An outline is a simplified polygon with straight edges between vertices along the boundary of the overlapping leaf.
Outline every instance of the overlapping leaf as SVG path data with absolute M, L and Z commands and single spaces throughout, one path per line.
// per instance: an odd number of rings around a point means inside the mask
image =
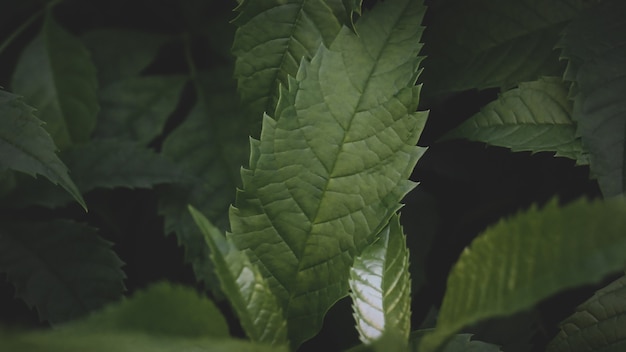
M 565 24 L 579 13 L 582 7 L 581 0 L 536 1 L 532 0 L 518 1 L 514 0 L 498 1 L 485 0 L 475 1 L 454 0 L 438 3 L 434 3 L 429 10 L 430 20 L 424 39 L 427 58 L 424 65 L 428 68 L 421 79 L 425 84 L 426 94 L 433 95 L 476 88 L 481 89 L 492 87 L 512 87 L 520 82 L 534 80 L 543 75 L 561 75 L 563 68 L 558 59 L 558 53 L 553 49 Z
M 622 277 L 600 290 L 591 298 L 579 306 L 574 314 L 561 323 L 561 329 L 559 333 L 548 346 L 547 352 L 555 352 L 566 351 L 570 352 L 581 351 L 623 351 L 626 347 L 626 278 Z
M 33 115 L 33 108 L 25 104 L 20 97 L 0 90 L 0 171 L 10 169 L 26 173 L 33 176 L 42 175 L 53 183 L 61 186 L 85 208 L 86 206 L 80 192 L 69 176 L 67 168 L 55 153 L 56 147 L 49 134 L 41 127 L 42 122 Z
M 441 352 L 500 352 L 502 351 L 499 346 L 481 341 L 476 340 L 472 340 L 472 334 L 456 334 L 450 338 L 446 345 L 442 347 Z M 431 330 L 419 330 L 411 334 L 411 351 L 417 352 L 421 351 L 419 348 L 419 343 L 425 334 Z
M 426 119 L 426 113 L 416 113 L 419 91 L 414 85 L 420 60 L 417 56 L 419 50 L 420 24 L 424 9 L 418 1 L 390 0 L 379 4 L 371 11 L 363 15 L 355 26 L 359 36 L 345 26 L 328 50 L 322 46 L 310 62 L 304 60 L 297 74 L 281 92 L 275 118 L 265 116 L 260 141 L 253 140 L 249 169 L 242 170 L 243 187 L 230 214 L 233 241 L 238 248 L 249 250 L 252 262 L 258 265 L 278 297 L 288 322 L 290 340 L 295 347 L 317 332 L 329 307 L 348 292 L 348 277 L 354 256 L 367 246 L 386 225 L 391 216 L 399 207 L 399 201 L 414 185 L 407 179 L 423 150 L 415 146 Z
M 101 109 L 94 135 L 98 138 L 106 138 L 135 141 L 141 144 L 147 144 L 161 133 L 167 119 L 177 106 L 182 89 L 187 80 L 184 76 L 154 76 L 132 77 L 111 84 L 101 90 L 98 97 L 101 105 Z
M 478 141 L 497 146 L 510 148 L 514 151 L 523 151 L 540 152 L 544 151 L 555 152 L 557 156 L 562 156 L 577 160 L 581 163 L 585 163 L 585 158 L 580 140 L 576 135 L 576 126 L 571 117 L 572 105 L 567 96 L 568 90 L 559 78 L 551 77 L 545 77 L 537 81 L 521 83 L 518 88 L 505 92 L 495 101 L 487 105 L 479 112 L 443 137 L 447 139 L 456 138 L 466 138 L 473 141 Z
M 264 112 L 273 114 L 279 95 L 279 85 L 287 85 L 287 75 L 295 76 L 302 58 L 310 59 L 322 43 L 328 47 L 342 27 L 349 18 L 348 11 L 341 0 L 248 0 L 241 3 L 238 7 L 239 14 L 234 22 L 239 27 L 235 35 L 232 50 L 236 57 L 235 76 L 238 80 L 238 87 L 243 103 L 250 107 L 251 114 L 260 118 Z
M 510 219 L 502 221 L 484 232 L 464 251 L 448 277 L 447 291 L 444 297 L 435 332 L 425 337 L 422 342 L 420 351 L 434 351 L 462 327 L 486 318 L 507 315 L 527 309 L 537 302 L 559 291 L 588 283 L 596 282 L 608 274 L 623 268 L 626 261 L 624 254 L 626 250 L 626 203 L 622 201 L 589 201 L 582 199 L 561 208 L 553 200 L 540 210 L 535 207 Z
M 223 290 L 237 313 L 239 320 L 247 335 L 253 341 L 277 345 L 287 345 L 287 327 L 285 319 L 276 297 L 272 292 L 267 281 L 261 274 L 257 267 L 251 263 L 245 252 L 237 250 L 224 236 L 222 232 L 214 226 L 199 212 L 190 206 L 190 211 L 197 225 L 201 230 L 207 243 L 211 250 L 211 258 Z
M 5 221 L 0 230 L 0 271 L 5 272 L 9 280 L 16 287 L 16 295 L 23 299 L 29 306 L 37 308 L 40 318 L 54 324 L 65 322 L 82 316 L 120 298 L 124 287 L 123 283 L 124 275 L 120 268 L 123 263 L 111 249 L 111 244 L 99 237 L 94 229 L 85 225 L 63 220 L 45 222 L 13 223 Z
M 623 96 L 626 86 L 626 65 L 624 61 L 626 54 L 626 20 L 623 15 L 626 11 L 626 3 L 622 1 L 605 1 L 573 22 L 567 28 L 559 46 L 563 48 L 562 56 L 568 60 L 568 68 L 565 74 L 565 79 L 574 82 L 572 96 L 574 100 L 573 119 L 578 123 L 578 133 L 582 139 L 582 143 L 589 152 L 590 166 L 598 181 L 603 194 L 608 197 L 612 196 L 623 195 L 626 188 L 625 148 L 626 144 L 626 101 Z
M 96 97 L 97 81 L 95 68 L 89 57 L 89 53 L 79 40 L 60 27 L 48 12 L 45 18 L 41 31 L 35 39 L 26 47 L 19 59 L 13 75 L 12 84 L 12 90 L 23 97 L 38 110 L 37 116 L 46 123 L 45 128 L 50 134 L 58 147 L 64 149 L 76 142 L 80 142 L 88 140 L 95 126 L 98 109 L 98 102 Z
M 361 341 L 367 344 L 372 343 L 386 334 L 393 333 L 406 343 L 408 343 L 410 328 L 411 283 L 409 271 L 409 253 L 406 246 L 405 237 L 397 216 L 394 216 L 387 227 L 382 231 L 378 239 L 355 258 L 350 274 L 350 286 L 356 325 Z

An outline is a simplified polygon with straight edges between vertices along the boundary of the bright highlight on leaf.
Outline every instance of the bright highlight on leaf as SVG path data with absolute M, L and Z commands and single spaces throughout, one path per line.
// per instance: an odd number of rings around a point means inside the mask
M 265 278 L 263 278 L 257 267 L 251 263 L 245 252 L 237 250 L 228 239 L 223 236 L 222 232 L 212 225 L 202 214 L 192 207 L 188 207 L 192 216 L 202 232 L 211 251 L 211 258 L 222 287 L 224 293 L 237 313 L 241 324 L 249 338 L 253 341 L 266 343 L 274 345 L 287 345 L 287 326 L 281 309 Z
M 367 344 L 372 343 L 386 334 L 393 334 L 404 341 L 408 342 L 410 327 L 411 284 L 409 270 L 409 252 L 406 246 L 405 237 L 397 216 L 393 216 L 389 224 L 381 233 L 378 239 L 363 251 L 355 260 L 350 272 L 350 287 L 356 325 L 361 341 Z
M 473 141 L 479 141 L 491 145 L 510 148 L 512 151 L 555 152 L 557 156 L 564 156 L 582 163 L 586 162 L 580 140 L 576 135 L 576 126 L 571 117 L 572 107 L 567 95 L 568 90 L 561 79 L 554 77 L 545 77 L 537 81 L 521 83 L 519 87 L 503 93 L 497 100 L 487 105 L 478 113 L 447 134 L 443 139 L 466 138 Z
M 444 297 L 435 332 L 425 337 L 421 345 L 423 351 L 434 351 L 452 335 L 465 326 L 487 318 L 508 315 L 529 308 L 539 301 L 557 292 L 584 284 L 597 282 L 607 274 L 623 269 L 626 259 L 626 203 L 622 201 L 588 201 L 583 199 L 560 208 L 556 201 L 552 201 L 540 210 L 534 207 L 509 219 L 500 222 L 483 233 L 464 251 L 448 277 L 447 291 Z

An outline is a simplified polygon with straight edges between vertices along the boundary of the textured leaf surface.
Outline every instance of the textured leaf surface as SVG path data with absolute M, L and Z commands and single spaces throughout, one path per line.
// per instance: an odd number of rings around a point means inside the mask
M 559 333 L 547 348 L 548 352 L 566 351 L 570 352 L 581 351 L 622 351 L 626 349 L 626 278 L 622 277 L 600 290 L 591 298 L 579 306 L 574 314 L 561 323 L 561 329 Z
M 295 76 L 302 58 L 310 59 L 322 43 L 329 46 L 341 28 L 348 16 L 341 0 L 247 0 L 238 6 L 239 14 L 234 23 L 239 27 L 236 32 L 232 50 L 236 57 L 235 76 L 238 80 L 238 87 L 243 104 L 250 106 L 251 113 L 260 118 L 264 112 L 273 114 L 279 95 L 279 85 L 287 86 L 287 75 Z
M 165 282 L 161 282 L 152 285 L 145 289 L 137 292 L 130 298 L 108 305 L 84 319 L 63 327 L 78 333 L 105 331 L 134 332 L 141 332 L 156 336 L 174 336 L 192 338 L 208 337 L 217 338 L 229 337 L 228 326 L 219 309 L 207 298 L 199 295 L 194 289 Z
M 47 13 L 40 33 L 24 50 L 15 69 L 12 81 L 12 90 L 16 93 L 24 96 L 26 100 L 36 108 L 38 112 L 37 116 L 46 123 L 44 127 L 51 135 L 56 144 L 60 149 L 64 149 L 74 143 L 88 140 L 95 126 L 98 109 L 98 103 L 96 95 L 97 83 L 96 70 L 89 57 L 89 53 L 79 40 L 67 32 L 54 21 L 51 15 Z
M 38 174 L 44 176 L 53 183 L 61 186 L 85 208 L 86 206 L 81 194 L 69 176 L 67 168 L 55 153 L 56 147 L 50 135 L 41 127 L 42 122 L 33 115 L 33 108 L 25 104 L 20 97 L 0 90 L 0 171 L 10 169 L 26 173 L 34 176 Z
M 277 345 L 287 345 L 287 324 L 276 297 L 272 292 L 267 281 L 261 274 L 257 267 L 253 265 L 245 252 L 237 250 L 224 236 L 222 232 L 214 226 L 199 212 L 190 206 L 190 211 L 197 225 L 201 230 L 207 243 L 211 250 L 211 259 L 221 283 L 223 290 L 237 313 L 239 320 L 247 335 L 253 341 Z
M 258 265 L 279 299 L 287 318 L 290 340 L 294 347 L 318 332 L 328 308 L 347 293 L 349 272 L 354 257 L 374 239 L 399 207 L 399 201 L 414 185 L 407 179 L 423 150 L 415 146 L 426 119 L 426 113 L 416 113 L 419 90 L 414 84 L 417 77 L 420 25 L 424 9 L 417 1 L 385 1 L 361 17 L 356 26 L 359 37 L 345 26 L 328 50 L 322 46 L 310 62 L 303 61 L 296 78 L 290 80 L 289 87 L 282 90 L 275 118 L 265 116 L 260 141 L 252 140 L 250 168 L 242 171 L 243 187 L 230 214 L 233 243 L 241 250 L 249 249 L 252 262 Z
M 225 69 L 211 74 L 201 74 L 197 80 L 199 100 L 185 121 L 166 138 L 161 153 L 177 164 L 189 178 L 183 185 L 171 185 L 160 192 L 159 213 L 165 216 L 165 233 L 174 232 L 185 248 L 186 260 L 192 264 L 197 280 L 205 280 L 210 286 L 211 264 L 206 243 L 187 209 L 190 203 L 208 217 L 210 221 L 224 232 L 228 227 L 228 207 L 234 202 L 236 186 L 238 188 L 239 171 L 248 156 L 249 145 L 248 136 L 248 120 L 239 108 L 234 83 L 230 81 L 230 70 Z
M 448 277 L 447 291 L 444 297 L 435 332 L 425 337 L 421 346 L 424 351 L 433 351 L 461 328 L 485 318 L 508 315 L 528 308 L 537 302 L 559 291 L 585 284 L 597 282 L 609 273 L 622 269 L 626 261 L 624 254 L 626 250 L 626 204 L 622 201 L 597 201 L 589 202 L 583 199 L 560 208 L 556 201 L 552 201 L 540 210 L 535 207 L 501 222 L 485 231 L 464 251 Z
M 94 63 L 98 71 L 98 80 L 100 87 L 104 87 L 112 83 L 120 81 L 140 74 L 154 59 L 160 47 L 168 40 L 167 36 L 157 34 L 124 29 L 110 28 L 99 29 L 88 32 L 81 37 L 82 41 L 90 52 Z
M 576 20 L 567 28 L 559 46 L 563 47 L 562 56 L 569 61 L 565 79 L 574 82 L 572 94 L 574 100 L 573 119 L 578 123 L 578 133 L 581 137 L 583 144 L 589 153 L 591 171 L 597 177 L 601 190 L 606 197 L 622 195 L 626 186 L 625 157 L 624 149 L 626 145 L 626 101 L 622 93 L 626 90 L 626 19 L 623 15 L 626 11 L 626 3 L 622 1 L 605 1 Z
M 448 139 L 457 138 L 466 138 L 473 141 L 479 141 L 491 145 L 510 148 L 514 151 L 523 151 L 540 152 L 544 151 L 555 152 L 557 156 L 562 156 L 577 160 L 581 163 L 585 163 L 585 158 L 580 140 L 576 135 L 576 126 L 571 117 L 572 109 L 572 104 L 568 97 L 568 89 L 559 78 L 546 77 L 537 81 L 521 83 L 518 88 L 505 92 L 495 101 L 487 105 L 483 109 L 449 133 L 444 138 Z
M 387 333 L 393 333 L 399 336 L 403 341 L 408 342 L 410 330 L 411 283 L 409 271 L 409 255 L 404 234 L 398 218 L 394 216 L 387 227 L 382 231 L 378 239 L 355 258 L 350 274 L 350 286 L 356 325 L 361 341 L 365 343 L 372 343 Z
M 106 138 L 135 141 L 141 144 L 147 144 L 161 133 L 167 119 L 177 106 L 182 89 L 187 80 L 185 76 L 147 76 L 143 77 L 133 77 L 108 85 L 99 92 L 99 99 L 101 108 L 95 133 L 96 138 Z
M 509 0 L 499 1 L 483 0 L 475 1 L 453 0 L 433 4 L 429 9 L 430 23 L 424 37 L 426 58 L 424 65 L 427 69 L 421 79 L 425 85 L 425 93 L 431 95 L 477 88 L 482 89 L 492 87 L 512 87 L 523 81 L 532 81 L 543 75 L 560 75 L 564 67 L 559 63 L 558 54 L 553 48 L 566 22 L 576 16 L 581 11 L 581 0 L 538 1 L 534 0 Z
M 472 340 L 472 334 L 456 334 L 450 338 L 450 339 L 441 350 L 441 352 L 500 352 L 502 351 L 499 346 L 492 344 L 476 340 Z M 420 352 L 419 343 L 423 337 L 430 329 L 426 330 L 421 330 L 411 333 L 411 351 Z
M 123 264 L 111 248 L 111 244 L 98 236 L 94 228 L 68 221 L 58 220 L 47 222 L 13 223 L 5 221 L 0 230 L 0 271 L 7 273 L 8 280 L 16 287 L 16 295 L 23 299 L 30 307 L 35 306 L 41 319 L 54 324 L 65 322 L 82 316 L 112 301 L 119 299 L 124 288 L 122 280 L 126 277 L 120 268 Z

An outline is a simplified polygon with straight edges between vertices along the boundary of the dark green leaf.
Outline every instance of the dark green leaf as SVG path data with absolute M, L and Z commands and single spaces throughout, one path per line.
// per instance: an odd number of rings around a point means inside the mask
M 326 312 L 337 300 L 347 295 L 349 271 L 354 257 L 373 240 L 400 206 L 399 202 L 414 184 L 407 180 L 423 150 L 415 146 L 426 120 L 427 113 L 415 112 L 419 98 L 419 87 L 414 86 L 420 60 L 417 56 L 422 28 L 419 24 L 425 9 L 419 1 L 391 0 L 380 3 L 356 23 L 357 36 L 345 26 L 328 50 L 322 46 L 310 62 L 304 60 L 295 79 L 290 79 L 289 86 L 282 89 L 275 117 L 265 116 L 260 141 L 252 140 L 250 168 L 242 171 L 243 187 L 230 214 L 233 241 L 240 250 L 247 249 L 253 263 L 258 265 L 277 296 L 287 318 L 290 338 L 294 348 L 319 330 Z
M 372 343 L 386 334 L 393 333 L 402 341 L 408 342 L 410 330 L 411 287 L 409 270 L 409 255 L 404 234 L 397 216 L 393 216 L 389 224 L 381 233 L 378 239 L 364 250 L 360 255 L 355 258 L 353 266 L 350 272 L 350 286 L 356 325 L 361 341 L 367 344 Z
M 500 347 L 496 345 L 471 339 L 473 335 L 471 334 L 456 334 L 450 338 L 450 339 L 440 351 L 441 352 L 501 352 Z M 411 351 L 420 352 L 419 344 L 424 335 L 425 335 L 432 330 L 420 330 L 411 333 Z
M 276 297 L 272 292 L 268 283 L 256 266 L 252 264 L 245 252 L 237 250 L 224 236 L 222 232 L 214 226 L 199 212 L 192 207 L 188 208 L 197 225 L 201 230 L 207 243 L 211 250 L 211 258 L 216 271 L 222 285 L 223 290 L 237 313 L 241 324 L 249 338 L 253 341 L 266 343 L 274 345 L 287 345 L 287 324 Z
M 45 18 L 41 31 L 35 39 L 28 45 L 21 55 L 13 75 L 12 88 L 15 93 L 21 95 L 38 110 L 38 117 L 46 123 L 45 128 L 50 134 L 58 147 L 64 149 L 76 142 L 82 142 L 88 140 L 95 126 L 98 107 L 96 92 L 97 87 L 96 70 L 89 57 L 89 53 L 78 39 L 74 37 L 58 25 L 48 12 Z
M 67 168 L 55 153 L 56 147 L 50 135 L 41 127 L 42 122 L 33 115 L 33 109 L 24 103 L 21 98 L 10 93 L 0 90 L 0 171 L 10 169 L 26 173 L 33 176 L 42 175 L 53 183 L 61 186 L 86 209 L 85 203 L 78 189 L 69 176 Z
M 539 301 L 559 291 L 589 283 L 595 283 L 608 274 L 623 268 L 626 261 L 624 254 L 626 250 L 626 203 L 622 201 L 589 201 L 582 199 L 561 208 L 553 200 L 540 210 L 534 207 L 507 220 L 503 220 L 483 233 L 464 251 L 448 277 L 447 291 L 444 297 L 435 332 L 425 337 L 421 345 L 425 352 L 434 351 L 456 332 L 463 327 L 486 318 L 508 315 L 527 309 Z
M 177 106 L 182 89 L 188 78 L 183 76 L 146 76 L 144 77 L 134 77 L 113 83 L 102 89 L 99 93 L 99 100 L 102 108 L 99 115 L 98 124 L 95 131 L 95 137 L 135 141 L 141 144 L 147 144 L 162 133 L 163 128 L 167 119 Z
M 123 280 L 125 276 L 120 268 L 123 263 L 110 248 L 112 244 L 99 237 L 94 229 L 85 225 L 63 220 L 44 222 L 16 223 L 4 221 L 0 233 L 0 271 L 7 273 L 8 280 L 14 284 L 17 296 L 21 298 L 31 307 L 36 306 L 41 320 L 47 320 L 53 324 L 65 322 L 82 316 L 120 298 L 124 289 Z
M 623 15 L 626 11 L 626 1 L 605 1 L 573 22 L 567 28 L 559 46 L 563 48 L 562 56 L 570 61 L 564 79 L 575 82 L 571 93 L 574 100 L 573 118 L 578 124 L 578 133 L 582 139 L 583 146 L 587 149 L 592 173 L 597 177 L 601 190 L 606 197 L 623 195 L 626 187 L 625 147 L 626 149 L 626 101 L 623 96 L 626 86 L 626 19 Z

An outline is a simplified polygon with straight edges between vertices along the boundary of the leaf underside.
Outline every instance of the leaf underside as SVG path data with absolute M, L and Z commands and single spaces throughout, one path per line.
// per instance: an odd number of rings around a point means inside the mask
M 626 250 L 626 216 L 626 204 L 622 201 L 588 201 L 583 199 L 560 208 L 556 201 L 552 201 L 540 210 L 534 207 L 507 220 L 503 220 L 483 233 L 464 251 L 448 277 L 447 291 L 444 297 L 435 332 L 425 337 L 421 345 L 424 351 L 434 351 L 460 328 L 486 318 L 509 315 L 527 309 L 540 300 L 565 289 L 599 281 L 606 275 L 623 268 L 625 263 L 624 254 Z
M 46 222 L 15 223 L 5 222 L 0 230 L 0 271 L 7 273 L 7 278 L 16 287 L 16 295 L 24 300 L 28 306 L 37 308 L 41 320 L 47 320 L 52 324 L 62 323 L 83 316 L 89 312 L 99 308 L 105 304 L 119 299 L 124 288 L 123 280 L 125 276 L 120 268 L 123 263 L 111 249 L 111 244 L 99 237 L 94 229 L 85 225 L 63 220 L 57 220 Z
M 414 85 L 418 71 L 421 28 L 420 23 L 424 10 L 419 1 L 396 0 L 381 3 L 360 18 L 356 25 L 357 36 L 345 26 L 329 48 L 321 47 L 310 62 L 303 60 L 297 75 L 282 89 L 274 118 L 265 116 L 260 141 L 252 140 L 250 166 L 242 171 L 243 186 L 230 213 L 231 239 L 239 249 L 248 251 L 251 261 L 258 265 L 279 300 L 288 321 L 289 338 L 295 348 L 319 330 L 326 312 L 337 300 L 347 295 L 349 271 L 354 257 L 373 240 L 400 206 L 399 201 L 414 185 L 407 179 L 423 150 L 415 146 L 426 120 L 426 113 L 416 113 L 420 88 Z
M 568 60 L 568 66 L 564 78 L 573 82 L 571 95 L 574 101 L 573 118 L 578 124 L 578 133 L 582 139 L 583 146 L 587 149 L 592 173 L 597 177 L 600 188 L 605 197 L 623 195 L 626 188 L 626 169 L 624 148 L 626 148 L 626 101 L 623 96 L 626 86 L 626 65 L 624 61 L 626 54 L 626 20 L 623 15 L 626 11 L 626 3 L 622 1 L 605 1 L 579 18 L 575 20 L 566 28 L 565 33 L 559 45 L 562 49 L 562 57 Z
M 576 126 L 571 117 L 572 105 L 568 97 L 568 89 L 559 77 L 545 77 L 537 81 L 520 83 L 519 87 L 503 93 L 497 100 L 487 105 L 483 109 L 446 135 L 443 139 L 464 138 L 496 146 L 509 148 L 513 151 L 554 152 L 556 156 L 561 156 L 576 160 L 581 164 L 585 163 L 585 157 L 580 140 L 576 135 Z
M 555 352 L 566 351 L 570 352 L 585 351 L 623 351 L 626 347 L 626 277 L 622 277 L 599 291 L 591 298 L 579 306 L 576 312 L 560 324 L 561 329 L 557 336 L 550 342 L 546 352 Z
M 409 272 L 409 252 L 406 246 L 405 237 L 397 216 L 393 216 L 387 227 L 382 231 L 378 239 L 364 250 L 355 260 L 350 272 L 350 288 L 356 325 L 361 341 L 367 344 L 372 343 L 387 333 L 396 335 L 405 342 L 408 342 L 410 327 L 411 282 Z

